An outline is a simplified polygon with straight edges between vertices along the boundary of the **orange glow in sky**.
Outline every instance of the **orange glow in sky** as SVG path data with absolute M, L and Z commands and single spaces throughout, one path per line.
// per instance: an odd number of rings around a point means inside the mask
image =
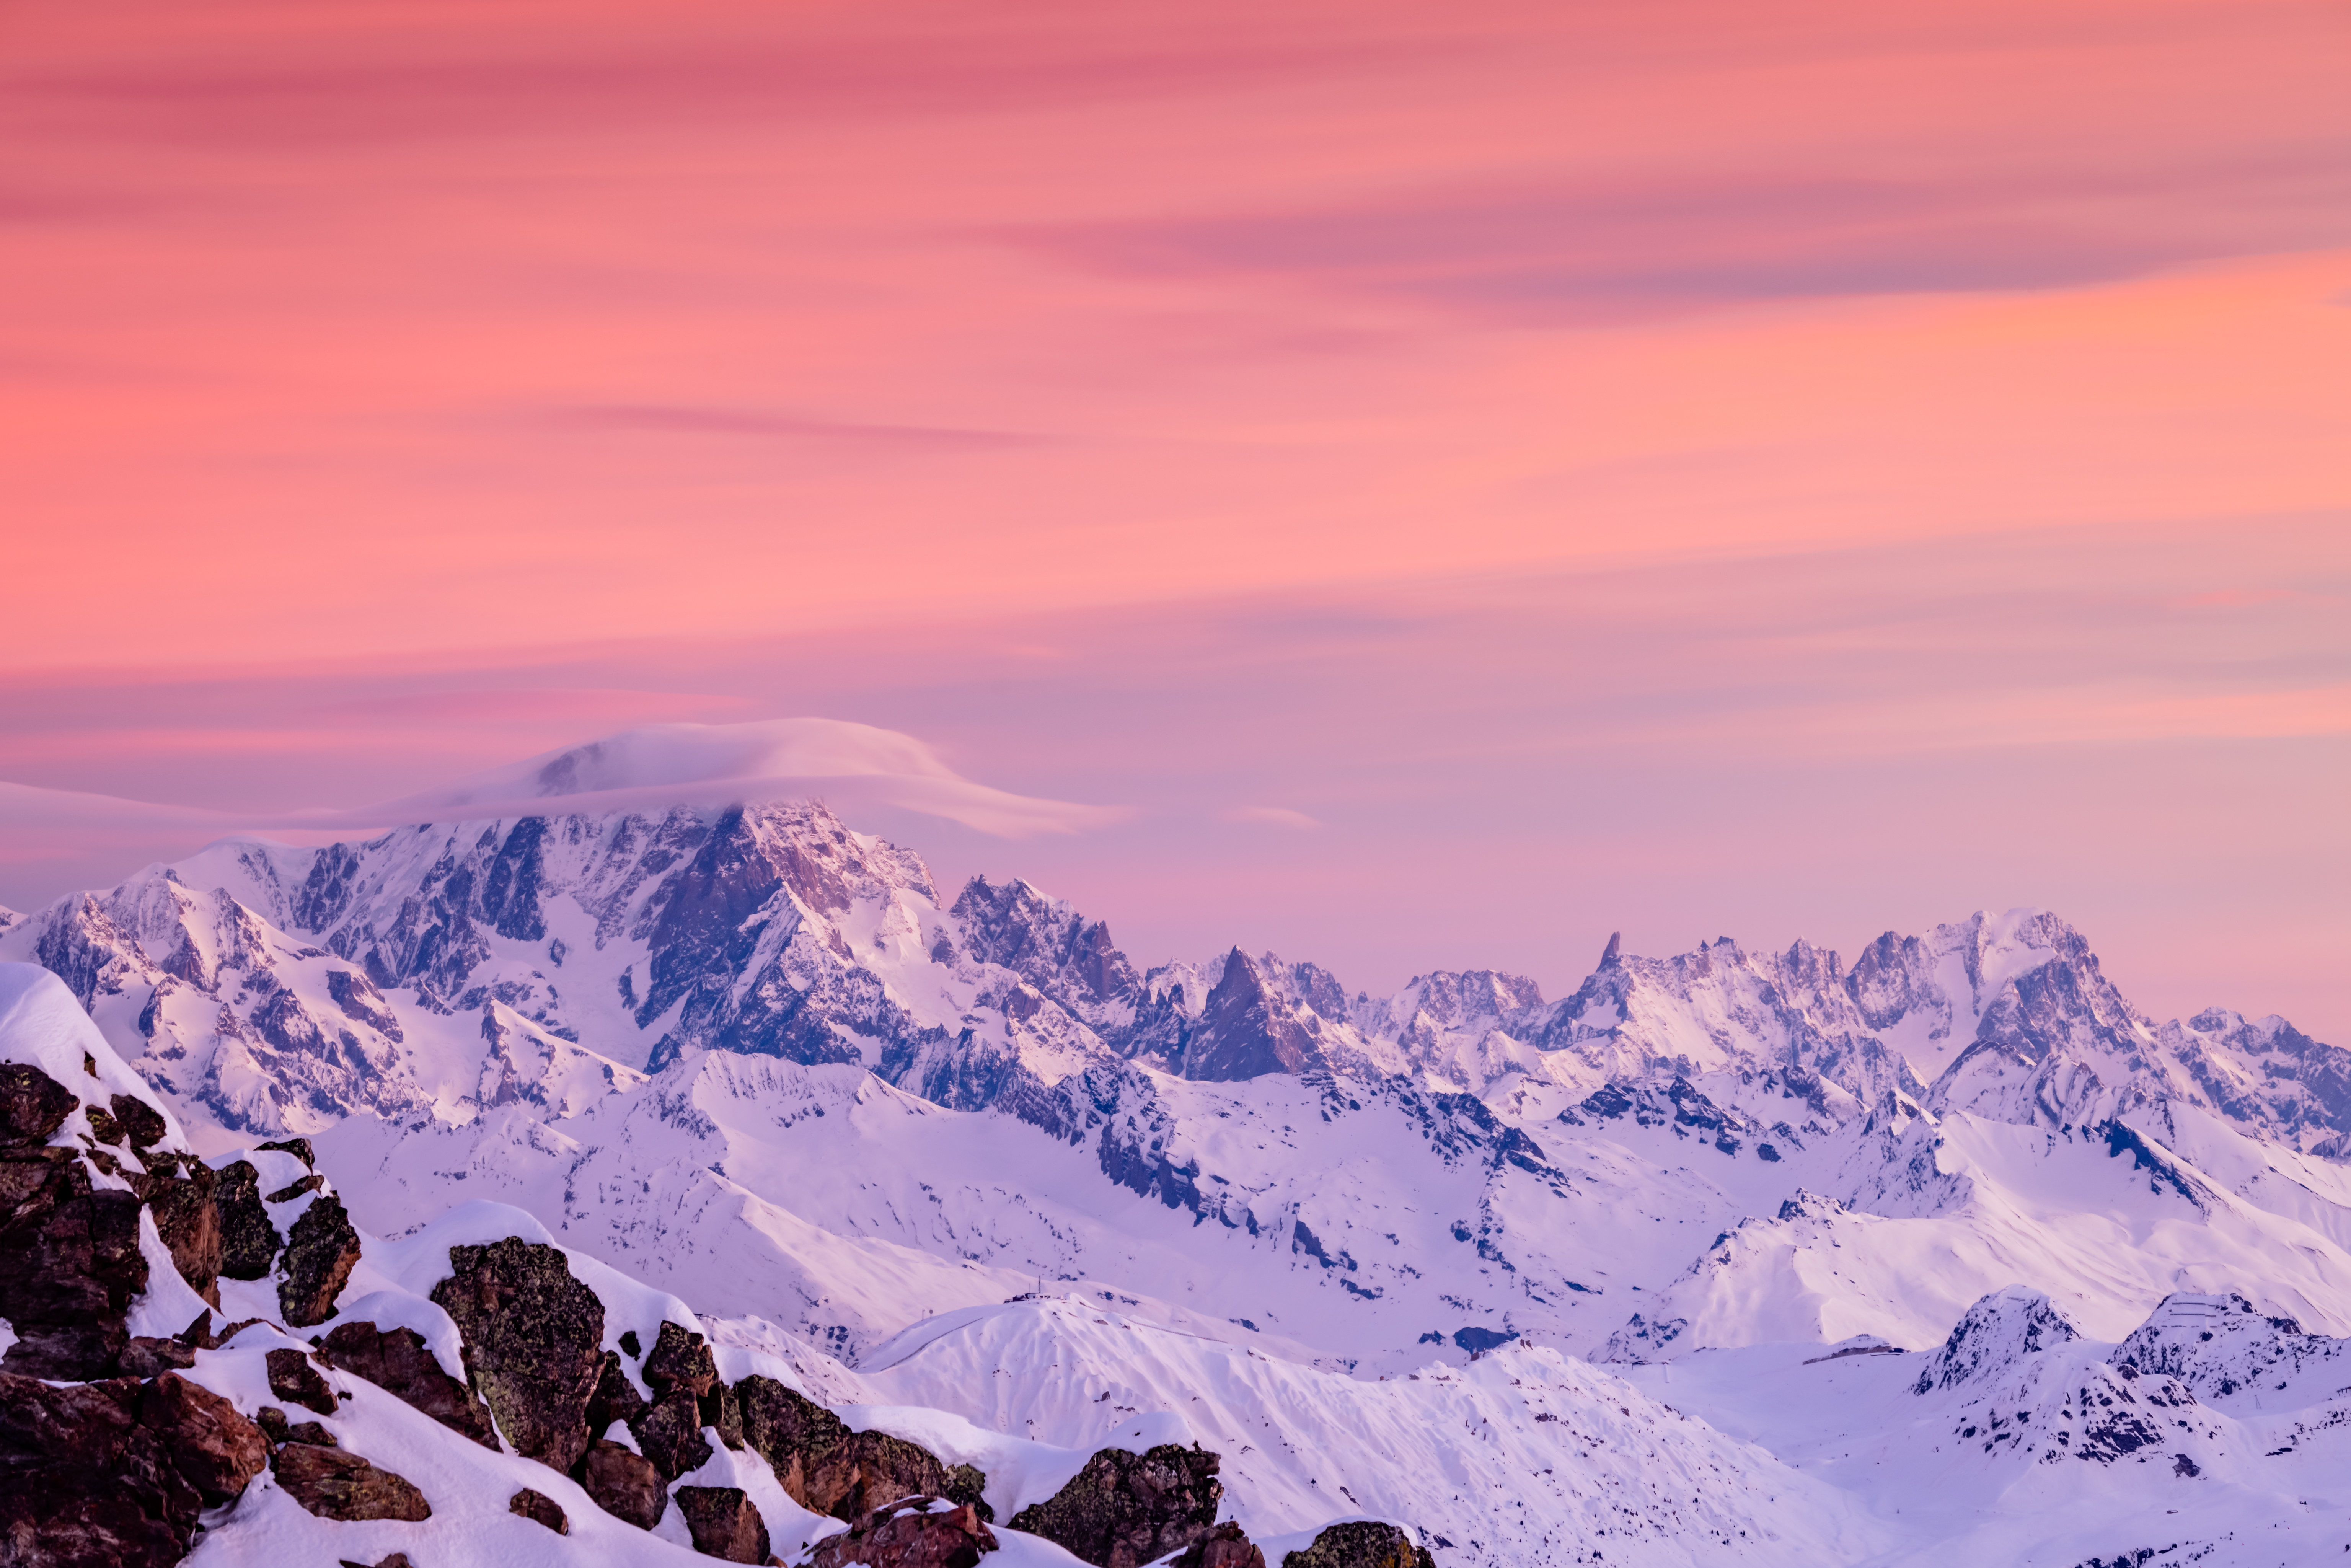
M 1841 943 L 2012 902 L 2060 907 L 2148 1006 L 2278 1010 L 2351 1045 L 2351 15 L 2332 0 L 1179 5 L 30 0 L 0 9 L 1 779 L 256 810 L 378 798 L 628 723 L 825 713 L 917 733 L 989 783 L 1137 806 L 1134 826 L 1061 846 L 940 848 L 1075 896 L 1140 949 L 1273 944 L 1380 988 L 1437 963 L 1499 963 L 1571 984 L 1611 928 L 1659 951 L 1716 935 Z M 45 898 L 130 852 L 16 830 L 0 859 L 0 899 Z

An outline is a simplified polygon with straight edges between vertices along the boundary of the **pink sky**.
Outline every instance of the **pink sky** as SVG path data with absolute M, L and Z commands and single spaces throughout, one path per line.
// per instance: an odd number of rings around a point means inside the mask
M 2351 1045 L 2351 16 L 2337 4 L 754 6 L 41 0 L 0 10 L 0 505 L 12 559 L 0 579 L 0 779 L 235 810 L 370 800 L 633 723 L 820 713 L 912 732 L 990 785 L 1136 808 L 1116 830 L 1018 845 L 893 821 L 949 868 L 1027 873 L 1098 912 L 1146 959 L 1246 939 L 1381 988 L 1433 964 L 1499 963 L 1572 985 L 1612 928 L 1655 952 L 1717 935 L 1855 944 L 1991 904 L 2048 903 L 2078 921 L 2144 1006 L 2279 1010 Z M 0 846 L 0 897 L 21 905 L 170 846 L 19 824 Z

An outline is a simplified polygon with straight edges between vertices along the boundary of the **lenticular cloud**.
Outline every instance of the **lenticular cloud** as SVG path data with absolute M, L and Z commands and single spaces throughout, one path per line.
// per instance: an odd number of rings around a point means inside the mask
M 639 727 L 606 738 L 552 751 L 427 792 L 331 816 L 333 825 L 391 824 L 460 813 L 471 819 L 541 812 L 559 799 L 567 811 L 600 811 L 811 794 L 854 797 L 954 821 L 992 835 L 1015 838 L 1078 831 L 1120 820 L 1124 810 L 1014 794 L 970 780 L 950 768 L 925 742 L 901 732 L 827 717 L 795 717 L 726 725 L 668 724 Z

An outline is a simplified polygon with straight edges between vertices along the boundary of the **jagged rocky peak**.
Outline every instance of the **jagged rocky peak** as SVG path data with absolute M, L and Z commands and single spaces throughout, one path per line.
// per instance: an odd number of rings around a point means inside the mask
M 1081 1015 L 1129 1021 L 1144 982 L 1130 960 L 1113 943 L 1106 922 L 1087 920 L 1065 901 L 1051 899 L 1023 879 L 993 885 L 984 875 L 973 877 L 950 910 L 964 934 L 963 951 L 969 958 L 1010 969 L 1044 994 Z M 939 962 L 953 962 L 955 951 L 934 948 L 932 956 Z
M 2116 1347 L 2108 1359 L 2113 1364 L 2177 1378 L 2202 1400 L 2225 1406 L 2241 1396 L 2272 1408 L 2288 1408 L 2340 1392 L 2351 1364 L 2351 1341 L 2306 1332 L 2294 1316 L 2263 1311 L 2240 1292 L 2217 1294 L 2176 1292 L 2160 1301 L 2146 1322 Z
M 2081 1338 L 2080 1333 L 2057 1310 L 2044 1292 L 2013 1284 L 1982 1297 L 1960 1318 L 1944 1344 L 1930 1355 L 1913 1389 L 1922 1395 L 2009 1371 L 2026 1357 Z
M 1322 1040 L 1324 1019 L 1310 1008 L 1292 1001 L 1281 969 L 1252 958 L 1236 946 L 1228 956 L 1221 978 L 1207 998 L 1200 1016 L 1181 1044 L 1180 1069 L 1183 1077 L 1211 1081 L 1233 1081 L 1279 1072 L 1294 1074 L 1330 1065 Z

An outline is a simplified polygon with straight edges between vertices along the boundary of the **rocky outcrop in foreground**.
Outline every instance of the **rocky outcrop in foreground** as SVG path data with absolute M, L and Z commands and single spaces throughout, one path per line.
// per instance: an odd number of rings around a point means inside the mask
M 1191 1546 L 1211 1532 L 1223 1491 L 1218 1454 L 1166 1443 L 1140 1455 L 1115 1448 L 1101 1450 L 1050 1500 L 1024 1509 L 1010 1521 L 1011 1528 L 1042 1536 L 1098 1568 L 1135 1568 Z

